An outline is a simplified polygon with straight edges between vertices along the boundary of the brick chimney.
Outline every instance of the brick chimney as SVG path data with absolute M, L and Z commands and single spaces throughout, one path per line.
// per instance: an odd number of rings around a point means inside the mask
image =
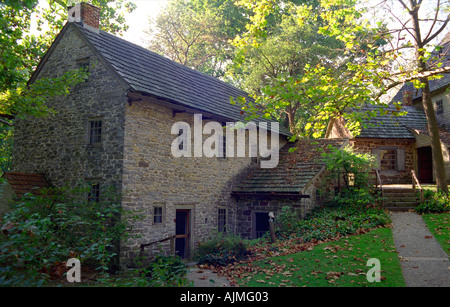
M 403 96 L 403 105 L 408 106 L 412 106 L 413 102 L 413 91 L 404 91 Z
M 82 2 L 68 7 L 68 22 L 75 22 L 80 23 L 83 27 L 92 31 L 99 34 L 100 12 L 100 8 L 84 2 Z

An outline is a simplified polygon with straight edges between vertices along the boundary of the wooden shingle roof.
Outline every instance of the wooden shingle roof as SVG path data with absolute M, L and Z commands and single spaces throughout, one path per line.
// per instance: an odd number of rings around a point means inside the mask
M 41 189 L 50 187 L 50 185 L 46 179 L 42 174 L 27 173 L 13 172 L 7 172 L 2 175 L 8 182 L 11 186 L 15 193 L 17 197 L 22 197 L 26 193 L 31 193 L 38 194 Z
M 394 105 L 367 105 L 360 109 L 363 111 L 368 111 L 372 110 L 377 111 L 382 114 L 375 117 L 370 117 L 363 120 L 363 127 L 360 134 L 355 137 L 360 138 L 370 138 L 393 139 L 415 139 L 414 135 L 411 131 L 411 129 L 423 130 L 427 130 L 427 122 L 424 111 L 411 106 L 402 106 L 401 112 L 406 111 L 407 115 L 401 115 L 397 116 L 393 115 L 393 112 L 399 112 Z
M 241 106 L 230 104 L 230 98 L 245 97 L 247 101 L 253 101 L 246 92 L 218 79 L 182 65 L 151 51 L 103 31 L 95 33 L 76 23 L 68 23 L 75 26 L 127 84 L 132 92 L 149 94 L 161 99 L 196 110 L 205 112 L 234 121 L 245 121 L 246 115 L 242 114 Z M 280 124 L 280 134 L 289 136 L 291 132 Z M 258 122 L 271 122 L 267 119 L 260 118 Z
M 329 152 L 329 146 L 336 148 L 340 148 L 347 144 L 348 139 L 330 139 L 308 140 L 301 141 L 286 144 L 279 152 L 279 164 L 274 168 L 261 168 L 257 167 L 250 172 L 233 190 L 233 194 L 237 195 L 242 194 L 296 194 L 301 195 L 302 191 L 310 180 L 323 169 L 325 164 L 321 155 L 325 152 Z M 297 148 L 292 152 L 288 152 L 291 147 Z

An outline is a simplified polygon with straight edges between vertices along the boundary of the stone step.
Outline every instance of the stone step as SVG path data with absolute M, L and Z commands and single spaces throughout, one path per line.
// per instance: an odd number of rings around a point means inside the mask
M 390 210 L 388 211 L 400 212 L 404 212 L 414 209 L 414 207 L 386 207 L 385 205 L 385 209 Z
M 383 189 L 383 203 L 385 208 L 391 211 L 408 211 L 415 208 L 419 204 L 417 194 L 410 188 L 397 188 L 393 189 Z

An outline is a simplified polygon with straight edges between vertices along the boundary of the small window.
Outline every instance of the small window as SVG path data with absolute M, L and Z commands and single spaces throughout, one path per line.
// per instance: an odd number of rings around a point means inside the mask
M 183 130 L 179 130 L 178 136 L 180 137 L 179 140 L 179 149 L 180 151 L 184 151 L 187 146 L 187 140 L 188 142 L 187 136 L 184 132 L 183 134 Z
M 436 102 L 436 110 L 435 110 L 437 115 L 442 115 L 444 114 L 444 110 L 443 101 L 442 99 L 437 101 Z
M 398 152 L 394 149 L 389 149 L 391 150 L 380 150 L 380 166 L 381 170 L 396 170 L 397 161 L 396 157 Z
M 160 206 L 155 206 L 153 212 L 153 220 L 154 224 L 162 224 L 163 220 L 163 208 Z
M 227 156 L 226 136 L 223 132 L 223 134 L 221 134 L 221 141 L 219 138 L 218 147 L 218 156 L 225 159 Z
M 102 139 L 102 121 L 100 120 L 93 120 L 89 121 L 89 144 L 96 144 L 101 143 Z
M 89 74 L 90 70 L 90 60 L 89 58 L 85 58 L 83 59 L 77 60 L 77 65 L 78 69 L 79 69 L 88 74 Z M 84 80 L 85 83 L 88 79 L 88 77 L 87 76 Z
M 223 208 L 219 208 L 218 211 L 218 231 L 224 233 L 226 232 L 226 216 L 227 210 Z
M 90 203 L 94 203 L 94 202 L 98 203 L 100 200 L 100 184 L 98 183 L 91 183 L 89 192 L 88 193 L 88 202 Z

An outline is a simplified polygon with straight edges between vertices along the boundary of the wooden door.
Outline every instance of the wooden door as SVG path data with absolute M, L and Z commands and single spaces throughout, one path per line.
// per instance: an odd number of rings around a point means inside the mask
M 431 147 L 421 147 L 417 149 L 418 172 L 418 179 L 420 183 L 432 183 L 433 181 L 433 168 L 432 151 Z
M 176 225 L 175 250 L 178 255 L 183 258 L 189 258 L 189 250 L 190 214 L 190 210 L 179 209 L 181 210 L 176 210 L 176 219 L 175 223 Z

